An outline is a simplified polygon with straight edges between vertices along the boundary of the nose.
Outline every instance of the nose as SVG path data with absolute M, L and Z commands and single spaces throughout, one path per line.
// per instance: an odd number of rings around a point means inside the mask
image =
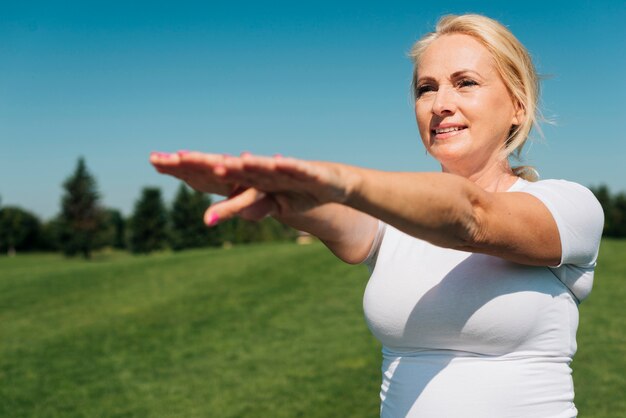
M 432 113 L 436 115 L 441 116 L 453 114 L 456 112 L 456 104 L 454 98 L 455 93 L 452 89 L 445 86 L 440 86 L 436 93 L 434 100 L 432 104 Z

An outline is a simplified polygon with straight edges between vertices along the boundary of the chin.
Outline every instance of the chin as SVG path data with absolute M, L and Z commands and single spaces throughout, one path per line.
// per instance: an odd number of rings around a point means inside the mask
M 448 143 L 444 144 L 438 143 L 434 143 L 428 150 L 429 154 L 441 163 L 443 164 L 448 161 L 452 162 L 461 160 L 465 158 L 469 158 L 470 154 L 468 148 L 462 144 L 454 144 Z

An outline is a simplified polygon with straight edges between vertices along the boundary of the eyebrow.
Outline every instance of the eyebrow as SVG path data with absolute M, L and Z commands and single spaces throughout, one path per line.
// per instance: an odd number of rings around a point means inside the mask
M 454 79 L 466 74 L 472 74 L 482 79 L 484 79 L 484 77 L 479 73 L 473 70 L 467 69 L 461 69 L 451 74 L 451 78 Z M 434 77 L 429 76 L 426 76 L 418 78 L 418 84 L 419 82 L 428 81 L 436 81 Z
M 467 69 L 462 69 L 457 71 L 452 74 L 452 78 L 456 78 L 462 75 L 469 73 L 473 74 L 481 78 L 483 78 L 481 74 L 473 70 Z

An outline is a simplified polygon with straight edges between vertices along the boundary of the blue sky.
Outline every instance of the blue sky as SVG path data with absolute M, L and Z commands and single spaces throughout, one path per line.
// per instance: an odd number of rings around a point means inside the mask
M 433 28 L 439 16 L 449 13 L 479 12 L 497 19 L 510 27 L 531 52 L 541 73 L 551 76 L 543 82 L 542 108 L 555 125 L 544 125 L 545 139 L 532 143 L 525 160 L 538 168 L 543 178 L 565 178 L 587 185 L 607 184 L 613 191 L 626 190 L 626 137 L 623 127 L 626 117 L 626 30 L 626 5 L 625 1 L 509 2 L 466 1 L 428 2 L 308 1 L 273 2 L 49 1 L 41 2 L 0 0 L 0 193 L 3 205 L 19 205 L 47 219 L 58 212 L 63 180 L 73 171 L 79 156 L 84 156 L 91 172 L 96 176 L 104 204 L 129 214 L 143 186 L 160 186 L 169 202 L 179 183 L 155 173 L 147 162 L 150 151 L 186 149 L 236 154 L 242 151 L 338 161 L 386 170 L 438 171 L 438 165 L 423 152 L 415 124 L 409 90 L 411 64 L 405 55 L 414 41 Z

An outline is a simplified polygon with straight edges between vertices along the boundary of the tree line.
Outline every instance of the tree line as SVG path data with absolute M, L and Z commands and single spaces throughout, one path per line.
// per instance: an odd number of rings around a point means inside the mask
M 605 217 L 603 236 L 618 238 L 622 238 L 626 237 L 626 193 L 622 192 L 613 195 L 605 184 L 600 186 L 590 188 L 600 203 L 603 209 Z
M 209 229 L 202 221 L 204 212 L 211 204 L 211 196 L 189 189 L 182 182 L 170 207 L 165 204 L 160 189 L 146 186 L 141 192 L 131 216 L 126 219 L 119 210 L 102 207 L 95 177 L 88 171 L 84 158 L 79 158 L 75 171 L 64 182 L 60 213 L 49 221 L 43 222 L 34 214 L 22 208 L 13 206 L 0 207 L 0 253 L 14 254 L 19 251 L 62 251 L 65 255 L 89 258 L 93 251 L 107 247 L 131 251 L 137 254 L 170 248 L 175 251 L 191 248 L 215 246 L 228 246 L 234 244 L 294 239 L 297 235 L 296 231 L 269 217 L 257 223 L 235 218 Z M 605 214 L 604 236 L 616 238 L 626 238 L 626 192 L 612 194 L 606 185 L 590 188 L 601 204 Z
M 236 217 L 209 229 L 203 222 L 203 214 L 211 203 L 211 196 L 194 190 L 181 183 L 170 207 L 165 204 L 160 189 L 155 187 L 144 187 L 136 202 L 132 214 L 126 219 L 118 209 L 107 208 L 102 205 L 95 178 L 88 170 L 84 159 L 80 158 L 74 171 L 64 182 L 59 214 L 50 220 L 43 222 L 34 214 L 22 208 L 14 206 L 0 207 L 0 253 L 11 254 L 23 251 L 59 251 L 68 256 L 81 256 L 89 259 L 94 251 L 104 248 L 112 248 L 131 251 L 136 254 L 144 254 L 163 249 L 178 251 L 191 248 L 229 246 L 234 244 L 295 239 L 297 232 L 270 217 L 258 222 L 250 222 Z

